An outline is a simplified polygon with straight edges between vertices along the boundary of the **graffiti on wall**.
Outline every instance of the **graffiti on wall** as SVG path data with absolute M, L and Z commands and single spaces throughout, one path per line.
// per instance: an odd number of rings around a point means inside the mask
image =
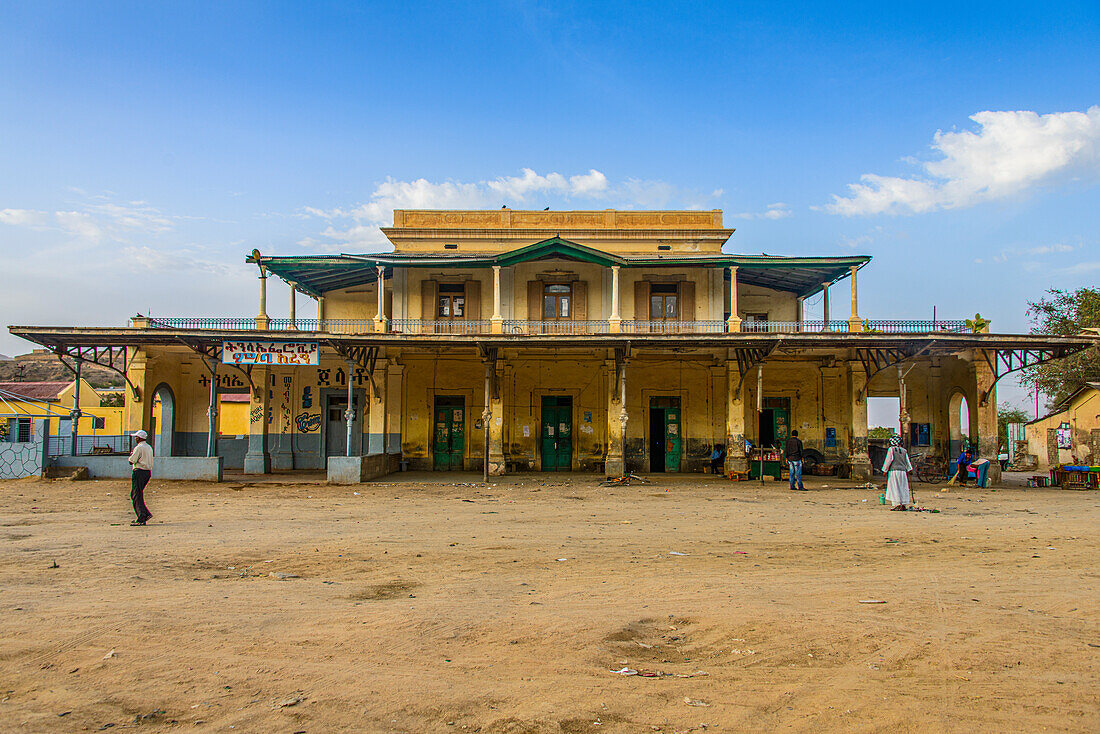
M 319 430 L 321 423 L 321 415 L 316 413 L 302 412 L 295 417 L 295 423 L 297 428 L 300 433 L 311 433 Z

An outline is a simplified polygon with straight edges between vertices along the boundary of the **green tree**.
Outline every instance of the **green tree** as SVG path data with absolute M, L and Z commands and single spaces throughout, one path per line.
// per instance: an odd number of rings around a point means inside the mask
M 998 425 L 999 447 L 1008 447 L 1007 425 L 1013 423 L 1026 423 L 1029 419 L 1026 413 L 1020 409 L 1003 404 L 998 407 Z
M 870 428 L 868 431 L 868 438 L 873 439 L 888 439 L 895 435 L 892 427 L 875 426 Z
M 1032 333 L 1059 336 L 1070 336 L 1079 334 L 1087 329 L 1100 329 L 1100 288 L 1082 288 L 1072 292 L 1055 289 L 1049 290 L 1047 296 L 1035 302 L 1029 302 L 1028 312 L 1033 322 Z M 1095 346 L 1066 358 L 1045 363 L 1023 371 L 1021 381 L 1033 390 L 1037 389 L 1047 396 L 1049 409 L 1058 404 L 1087 382 L 1100 381 L 1100 348 Z

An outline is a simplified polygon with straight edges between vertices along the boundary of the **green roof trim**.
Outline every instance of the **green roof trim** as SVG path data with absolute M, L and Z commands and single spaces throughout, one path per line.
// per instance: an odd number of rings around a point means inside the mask
M 823 290 L 825 283 L 835 283 L 848 275 L 852 267 L 861 268 L 871 260 L 870 256 L 862 255 L 839 257 L 798 257 L 727 254 L 705 255 L 632 256 L 608 253 L 555 236 L 555 237 L 503 253 L 479 255 L 381 253 L 247 258 L 246 262 L 257 263 L 303 292 L 317 298 L 327 292 L 369 283 L 377 279 L 377 267 L 383 267 L 388 277 L 395 267 L 424 268 L 488 268 L 553 258 L 591 263 L 606 267 L 617 266 L 628 268 L 681 267 L 738 267 L 738 282 L 793 293 L 803 299 Z M 728 280 L 728 270 L 723 276 Z

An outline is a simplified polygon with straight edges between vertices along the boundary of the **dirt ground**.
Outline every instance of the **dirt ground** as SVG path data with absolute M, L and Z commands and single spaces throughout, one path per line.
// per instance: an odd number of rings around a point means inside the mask
M 21 480 L 0 483 L 0 731 L 491 732 L 932 731 L 1013 732 L 1100 731 L 1100 597 L 1098 590 L 1100 495 L 1051 489 L 938 490 L 916 484 L 919 503 L 942 512 L 890 512 L 878 503 L 878 491 L 815 478 L 808 492 L 694 476 L 629 487 L 599 488 L 595 477 L 521 476 L 482 486 L 474 476 L 399 475 L 368 485 L 152 483 L 146 499 L 156 518 L 145 528 L 129 527 L 128 484 L 116 481 Z

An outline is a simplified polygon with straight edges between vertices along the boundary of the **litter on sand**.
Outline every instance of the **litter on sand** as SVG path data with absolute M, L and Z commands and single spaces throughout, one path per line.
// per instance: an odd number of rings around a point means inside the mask
M 863 604 L 885 604 L 886 602 L 885 600 L 869 599 L 858 600 L 858 603 Z
M 684 703 L 690 706 L 694 706 L 701 707 L 709 706 L 710 704 L 703 700 L 699 699 L 692 699 L 688 697 L 683 698 Z
M 628 667 L 624 667 L 617 670 L 611 670 L 612 673 L 614 673 L 625 676 L 633 676 L 638 675 L 638 671 Z
M 669 551 L 669 555 L 676 556 L 688 556 L 689 554 L 681 552 L 673 551 Z
M 113 649 L 104 655 L 102 659 L 105 660 L 115 657 L 115 650 Z

